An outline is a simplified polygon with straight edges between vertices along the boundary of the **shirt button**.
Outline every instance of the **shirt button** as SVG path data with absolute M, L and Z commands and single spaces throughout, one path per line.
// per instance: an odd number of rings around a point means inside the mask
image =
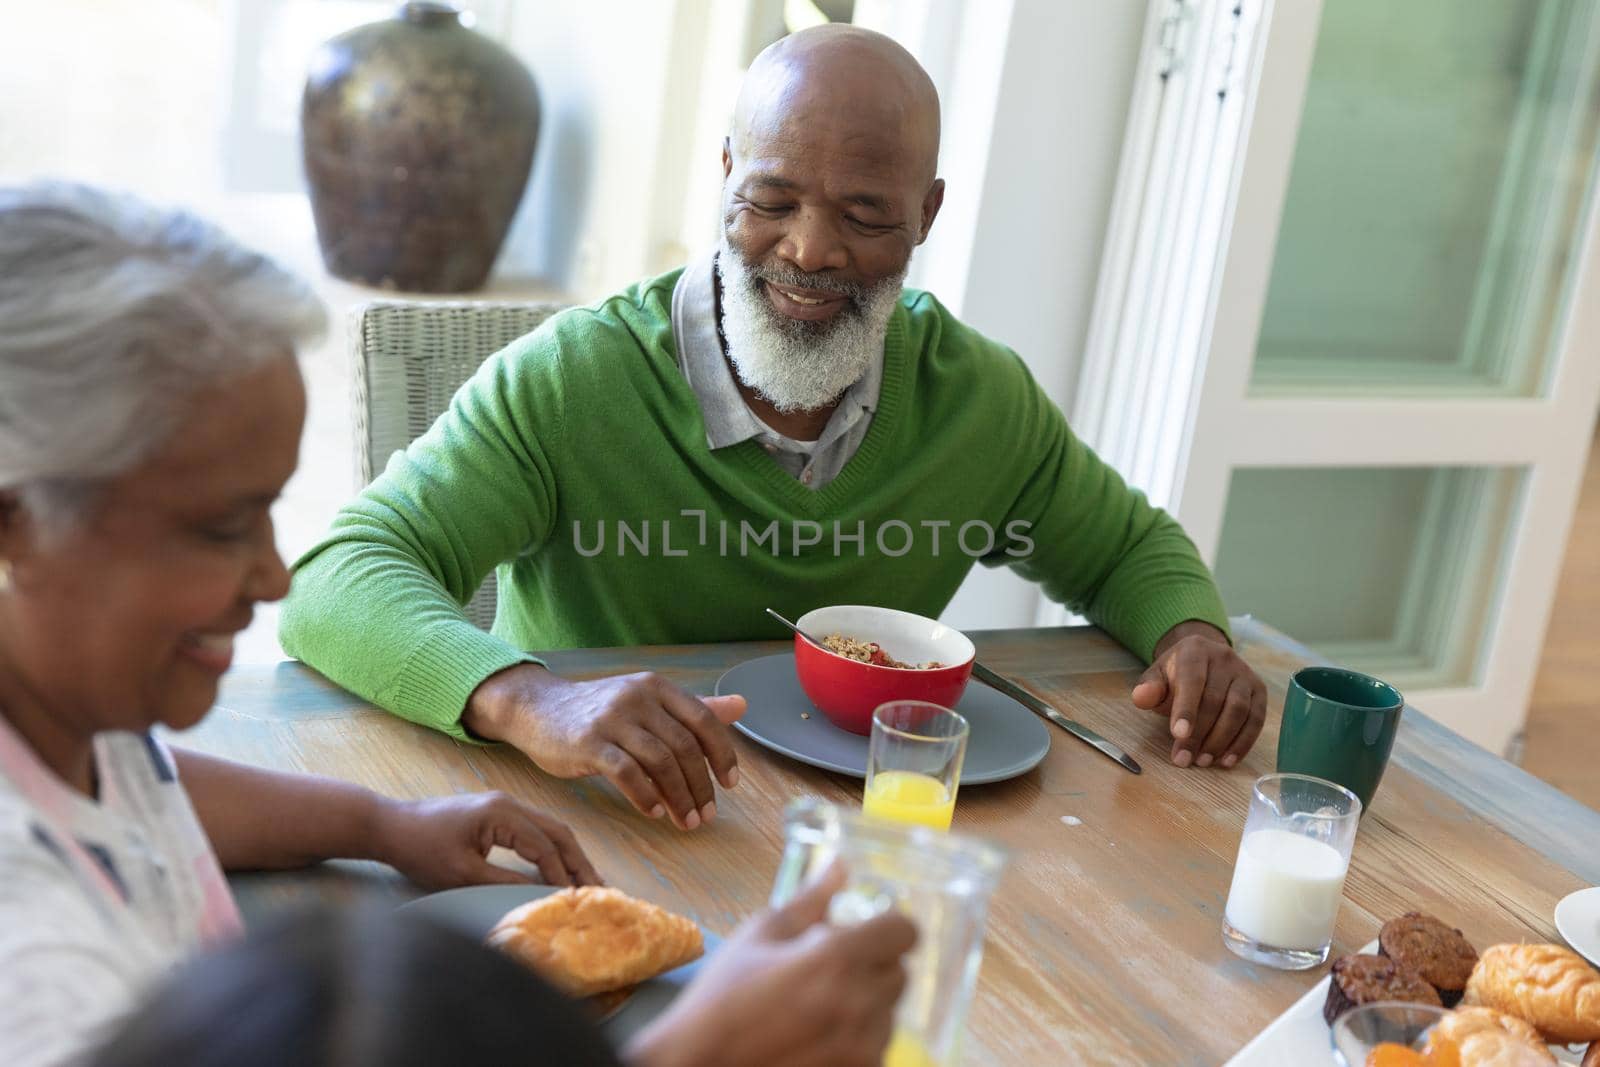
M 762 446 L 768 454 L 774 454 L 777 450 L 776 446 L 769 442 L 763 442 Z
M 801 478 L 802 482 L 809 485 L 813 479 L 813 470 L 808 468 L 802 473 Z

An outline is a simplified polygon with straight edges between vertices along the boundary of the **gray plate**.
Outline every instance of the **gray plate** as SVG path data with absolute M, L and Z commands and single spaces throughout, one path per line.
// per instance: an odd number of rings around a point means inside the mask
M 556 892 L 554 887 L 537 884 L 515 885 L 492 884 L 459 888 L 425 896 L 401 906 L 400 910 L 455 928 L 478 940 L 484 939 L 495 924 L 508 912 L 521 905 Z M 602 1029 L 615 1046 L 620 1047 L 665 1010 L 679 993 L 695 976 L 705 960 L 721 943 L 719 938 L 702 929 L 706 954 L 701 959 L 641 984 L 614 1014 L 603 1021 Z
M 742 694 L 750 702 L 746 714 L 733 726 L 760 745 L 807 764 L 864 779 L 867 765 L 868 738 L 839 729 L 812 705 L 799 685 L 792 652 L 747 661 L 727 671 L 717 682 L 716 694 Z M 976 785 L 1014 778 L 1034 768 L 1050 749 L 1050 735 L 1043 721 L 1022 704 L 973 679 L 955 709 L 968 720 L 971 731 L 960 784 Z

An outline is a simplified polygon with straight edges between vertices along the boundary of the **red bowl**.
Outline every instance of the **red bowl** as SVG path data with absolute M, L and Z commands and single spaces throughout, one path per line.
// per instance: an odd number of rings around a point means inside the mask
M 965 635 L 937 621 L 899 610 L 865 605 L 840 605 L 815 609 L 797 620 L 797 626 L 821 640 L 834 633 L 878 644 L 890 656 L 903 662 L 917 663 L 937 660 L 947 666 L 931 669 L 908 669 L 885 667 L 854 660 L 819 647 L 795 634 L 796 667 L 799 683 L 811 702 L 837 727 L 856 734 L 870 735 L 873 712 L 884 703 L 899 700 L 921 700 L 953 709 L 966 688 L 976 654 L 973 644 Z

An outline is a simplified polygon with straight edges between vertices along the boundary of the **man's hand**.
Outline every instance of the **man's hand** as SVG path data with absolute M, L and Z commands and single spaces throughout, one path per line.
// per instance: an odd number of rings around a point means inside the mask
M 902 959 L 917 939 L 913 923 L 894 911 L 853 926 L 835 927 L 827 924 L 828 903 L 844 881 L 844 870 L 836 865 L 782 908 L 753 918 L 729 939 L 674 1004 L 629 1045 L 625 1061 L 636 1067 L 691 1067 L 704 1064 L 759 1065 L 763 1067 L 879 1067 L 892 1033 L 894 1010 L 907 981 Z
M 747 705 L 741 696 L 697 698 L 655 674 L 645 673 L 578 682 L 560 678 L 537 664 L 522 664 L 493 675 L 474 691 L 463 714 L 463 724 L 479 736 L 512 744 L 547 772 L 563 779 L 604 774 L 639 811 L 656 818 L 669 814 L 679 829 L 692 830 L 716 817 L 712 773 L 726 789 L 738 784 L 737 760 L 728 724 L 741 717 Z
M 489 863 L 487 857 L 492 846 L 510 849 L 538 867 L 548 885 L 560 886 L 603 884 L 568 826 L 519 800 L 503 793 L 479 793 L 408 802 L 387 801 L 376 819 L 376 855 L 424 889 L 443 889 L 485 883 L 527 883 L 528 877 Z
M 1179 767 L 1219 765 L 1230 769 L 1250 750 L 1262 731 L 1266 713 L 1266 686 L 1213 625 L 1191 620 L 1174 627 L 1157 643 L 1154 660 L 1131 692 L 1135 706 L 1168 717 L 1173 741 L 1171 759 Z

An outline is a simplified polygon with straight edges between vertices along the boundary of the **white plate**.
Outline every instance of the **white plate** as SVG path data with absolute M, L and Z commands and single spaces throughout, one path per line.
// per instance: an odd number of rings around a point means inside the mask
M 1329 1028 L 1322 1015 L 1328 992 L 1329 979 L 1327 975 L 1229 1060 L 1224 1067 L 1341 1067 L 1331 1048 Z M 1577 1064 L 1581 1061 L 1582 1048 L 1575 1054 L 1558 1046 L 1550 1046 L 1559 1064 Z M 1376 953 L 1378 943 L 1374 941 L 1361 949 L 1362 953 Z
M 1564 898 L 1555 909 L 1554 920 L 1560 934 L 1572 948 L 1596 966 L 1600 968 L 1600 886 L 1574 892 Z
M 1328 993 L 1329 979 L 1327 975 L 1228 1061 L 1225 1067 L 1280 1067 L 1291 1064 L 1301 1067 L 1338 1067 L 1331 1048 L 1329 1028 L 1323 1018 L 1322 1012 Z M 1373 942 L 1361 949 L 1362 954 L 1377 952 L 1377 941 Z

